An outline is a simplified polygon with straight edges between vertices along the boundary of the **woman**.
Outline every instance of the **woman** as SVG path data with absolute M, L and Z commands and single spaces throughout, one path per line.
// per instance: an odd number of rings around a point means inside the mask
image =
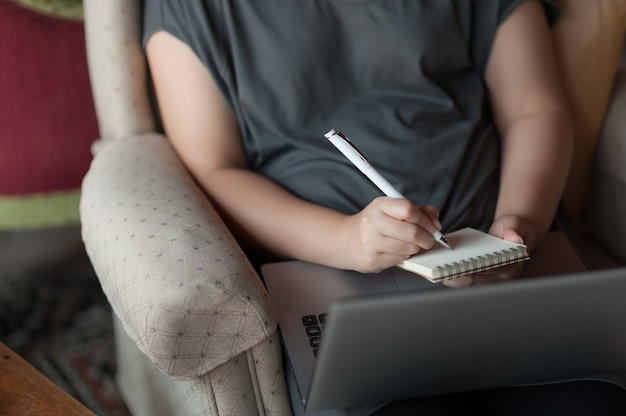
M 209 196 L 246 250 L 258 259 L 294 258 L 362 272 L 377 272 L 434 245 L 433 231 L 473 226 L 510 241 L 524 242 L 531 252 L 547 233 L 563 190 L 572 152 L 572 131 L 551 48 L 549 24 L 559 13 L 553 2 L 510 0 L 472 2 L 461 0 L 416 0 L 210 1 L 185 2 L 145 0 L 144 40 L 167 136 L 188 168 Z M 332 128 L 344 131 L 370 158 L 371 162 L 408 200 L 386 198 L 322 137 Z M 453 286 L 511 278 L 519 271 L 517 266 L 448 281 Z M 461 401 L 467 413 L 474 404 L 482 413 L 484 400 L 477 394 Z M 417 403 L 401 402 L 378 411 L 406 413 L 408 409 L 394 410 L 393 406 L 424 406 L 425 399 Z M 449 397 L 437 405 L 445 407 L 456 401 Z

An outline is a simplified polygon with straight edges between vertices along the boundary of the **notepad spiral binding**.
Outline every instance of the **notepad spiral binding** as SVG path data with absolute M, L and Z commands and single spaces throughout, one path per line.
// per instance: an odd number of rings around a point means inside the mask
M 439 266 L 434 269 L 434 277 L 439 278 L 450 278 L 475 273 L 492 269 L 526 260 L 529 258 L 527 251 L 525 246 L 518 246 L 475 257 L 473 257 Z

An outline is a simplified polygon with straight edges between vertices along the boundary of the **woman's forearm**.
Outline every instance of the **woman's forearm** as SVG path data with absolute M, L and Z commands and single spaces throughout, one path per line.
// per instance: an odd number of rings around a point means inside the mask
M 523 2 L 498 28 L 486 70 L 486 80 L 490 95 L 490 104 L 502 141 L 502 159 L 500 192 L 495 214 L 496 224 L 515 228 L 531 250 L 538 244 L 548 230 L 561 197 L 569 169 L 573 146 L 572 132 L 567 105 L 561 87 L 551 42 L 551 36 L 541 4 L 537 2 Z M 498 220 L 507 217 L 506 221 Z
M 195 175 L 237 237 L 247 248 L 267 256 L 281 258 L 295 258 L 340 267 L 347 266 L 341 260 L 334 257 L 342 250 L 340 226 L 347 216 L 338 212 L 299 199 L 275 183 L 247 169 L 231 168 L 222 168 L 203 174 L 199 173 Z
M 542 239 L 550 226 L 562 195 L 569 171 L 573 148 L 572 131 L 568 113 L 556 110 L 550 110 L 528 115 L 510 126 L 503 141 L 500 191 L 495 218 L 505 215 L 518 216 L 528 227 L 525 241 L 532 250 Z

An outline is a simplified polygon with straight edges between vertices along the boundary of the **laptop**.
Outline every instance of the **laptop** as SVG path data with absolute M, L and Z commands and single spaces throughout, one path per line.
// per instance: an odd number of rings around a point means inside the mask
M 435 285 L 412 273 L 394 268 L 375 274 L 362 274 L 299 261 L 265 264 L 261 270 L 271 297 L 278 311 L 279 327 L 304 409 L 308 412 L 345 408 L 411 398 L 578 377 L 596 373 L 626 371 L 626 268 L 525 279 L 451 290 L 439 283 Z

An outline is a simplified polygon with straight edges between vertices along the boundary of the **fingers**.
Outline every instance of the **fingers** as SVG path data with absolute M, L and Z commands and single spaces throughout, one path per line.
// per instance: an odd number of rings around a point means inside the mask
M 376 199 L 360 212 L 351 217 L 349 229 L 351 251 L 358 253 L 361 263 L 360 268 L 370 271 L 378 271 L 396 265 L 422 250 L 432 248 L 435 243 L 433 232 L 441 228 L 438 209 L 431 206 L 418 206 L 407 200 L 381 197 Z
M 439 213 L 436 207 L 432 206 L 418 206 L 407 200 L 394 199 L 390 198 L 379 198 L 373 202 L 380 208 L 380 212 L 386 217 L 384 221 L 381 221 L 381 234 L 393 239 L 397 239 L 410 245 L 415 246 L 413 254 L 422 249 L 430 249 L 435 243 L 432 233 L 441 229 L 441 225 L 439 221 Z
M 417 225 L 425 230 L 432 235 L 436 231 L 441 230 L 441 224 L 439 220 L 439 212 L 437 208 L 433 206 L 421 205 L 417 205 L 408 200 L 381 197 L 374 200 L 373 204 L 380 206 L 380 209 L 388 215 L 398 220 Z
M 508 230 L 505 230 L 502 236 L 503 239 L 512 242 L 520 244 L 524 244 L 524 240 L 516 230 L 510 229 L 506 229 Z
M 373 203 L 355 217 L 359 222 L 357 228 L 360 230 L 359 235 L 359 245 L 365 248 L 369 248 L 368 252 L 379 254 L 390 254 L 398 257 L 397 263 L 416 253 L 422 248 L 428 248 L 432 246 L 434 240 L 432 236 L 418 225 L 409 223 L 388 214 L 388 210 L 386 210 L 383 203 Z
M 481 284 L 505 281 L 517 278 L 521 273 L 523 266 L 523 262 L 514 264 L 483 272 L 444 281 L 445 285 L 452 288 L 458 288 Z M 526 235 L 524 222 L 521 218 L 511 215 L 505 215 L 496 219 L 488 232 L 493 235 L 508 241 L 520 244 L 524 244 L 524 236 Z
M 435 206 L 431 206 L 429 205 L 427 206 L 420 206 L 420 210 L 427 216 L 435 227 L 435 229 L 430 233 L 434 233 L 437 230 L 441 231 L 442 227 L 441 222 L 440 223 L 439 216 L 439 211 Z
M 489 233 L 505 240 L 517 243 L 524 244 L 524 238 L 526 235 L 525 227 L 522 220 L 516 216 L 506 215 L 496 219 L 490 228 Z
M 520 274 L 523 267 L 523 263 L 514 264 L 491 270 L 471 275 L 463 276 L 453 279 L 444 280 L 443 284 L 451 288 L 459 288 L 482 284 L 501 282 L 511 280 L 517 278 Z

